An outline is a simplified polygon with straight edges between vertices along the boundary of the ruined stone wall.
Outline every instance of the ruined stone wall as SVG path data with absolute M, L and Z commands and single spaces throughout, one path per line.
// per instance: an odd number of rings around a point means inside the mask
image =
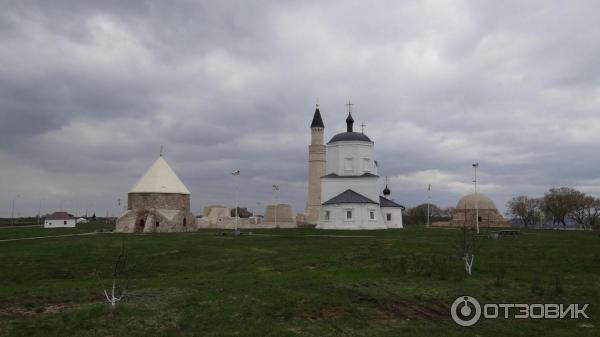
M 478 213 L 480 218 L 479 225 L 480 228 L 493 227 L 512 227 L 497 210 L 484 209 L 480 209 Z M 448 224 L 449 226 L 460 227 L 464 226 L 471 227 L 476 227 L 477 210 L 461 210 L 459 209 L 454 212 L 452 220 Z
M 158 209 L 133 209 L 126 212 L 118 218 L 116 225 L 115 231 L 123 233 L 141 233 L 164 232 L 179 232 L 194 231 L 198 229 L 195 217 L 192 213 L 186 211 Z
M 186 212 L 190 212 L 190 195 L 185 194 L 163 193 L 128 193 L 128 210 L 137 209 L 146 209 L 150 208 L 163 209 L 180 210 Z

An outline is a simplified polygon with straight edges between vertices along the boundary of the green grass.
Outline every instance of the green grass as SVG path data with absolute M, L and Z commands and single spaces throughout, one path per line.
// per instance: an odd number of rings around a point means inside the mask
M 138 235 L 101 233 L 91 236 L 64 237 L 25 241 L 0 242 L 0 336 L 401 336 L 600 336 L 600 234 L 591 232 L 527 231 L 519 237 L 496 240 L 481 238 L 482 247 L 476 256 L 472 277 L 467 276 L 454 247 L 461 234 L 460 230 L 412 228 L 402 230 L 370 231 L 323 231 L 306 229 L 253 230 L 254 235 L 237 237 L 220 236 L 218 231 L 208 230 L 192 233 Z M 590 303 L 590 320 L 483 320 L 473 327 L 463 328 L 450 321 L 449 308 L 455 298 L 465 294 L 472 295 L 482 302 L 517 303 Z M 123 241 L 134 269 L 129 288 L 130 296 L 113 310 L 103 300 L 102 288 L 109 286 L 111 265 L 119 252 Z M 47 230 L 40 228 L 0 229 L 0 239 L 94 231 L 100 225 L 90 224 L 75 229 Z M 374 236 L 350 238 L 311 236 L 325 234 Z

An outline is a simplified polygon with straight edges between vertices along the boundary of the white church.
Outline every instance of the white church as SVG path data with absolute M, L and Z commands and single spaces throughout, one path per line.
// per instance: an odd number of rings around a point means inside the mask
M 316 213 L 316 228 L 325 229 L 372 229 L 403 228 L 402 217 L 403 206 L 391 200 L 390 195 L 391 191 L 386 184 L 380 194 L 380 178 L 378 174 L 378 167 L 373 155 L 374 143 L 364 132 L 353 132 L 353 121 L 349 102 L 348 116 L 346 120 L 347 130 L 332 137 L 325 147 L 322 143 L 324 128 L 318 105 L 311 126 L 311 145 L 309 149 L 309 189 L 307 207 L 307 214 Z M 316 194 L 320 189 L 320 194 L 317 201 Z M 324 175 L 317 174 L 324 171 Z

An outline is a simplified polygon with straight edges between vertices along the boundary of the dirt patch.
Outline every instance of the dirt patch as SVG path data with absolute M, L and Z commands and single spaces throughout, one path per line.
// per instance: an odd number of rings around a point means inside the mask
M 61 312 L 66 310 L 73 309 L 80 304 L 70 303 L 68 304 L 57 304 L 42 306 L 30 307 L 16 306 L 1 308 L 0 311 L 0 319 L 6 319 L 20 317 L 30 317 L 45 314 L 52 314 Z
M 380 319 L 393 319 L 416 320 L 423 320 L 444 321 L 450 319 L 450 307 L 447 303 L 431 300 L 403 299 L 378 299 L 362 295 L 358 295 L 353 299 L 353 303 L 365 305 L 373 306 L 376 310 Z
M 29 317 L 46 314 L 52 314 L 70 310 L 85 304 L 102 301 L 104 299 L 98 294 L 90 293 L 88 294 L 82 294 L 72 295 L 72 297 L 66 297 L 61 300 L 56 298 L 51 299 L 42 296 L 38 296 L 25 299 L 13 298 L 7 298 L 4 306 L 0 308 L 0 320 L 16 318 Z
M 321 305 L 320 307 L 307 310 L 303 310 L 299 307 L 297 312 L 288 309 L 275 312 L 270 316 L 278 320 L 287 321 L 299 318 L 308 321 L 334 321 L 339 319 L 344 320 L 425 320 L 441 322 L 451 320 L 450 307 L 445 303 L 430 300 L 406 299 L 378 299 L 362 295 L 358 295 L 352 299 L 352 305 Z

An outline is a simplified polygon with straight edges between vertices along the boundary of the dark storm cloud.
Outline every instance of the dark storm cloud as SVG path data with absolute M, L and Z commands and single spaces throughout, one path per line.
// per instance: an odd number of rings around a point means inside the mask
M 569 185 L 599 195 L 598 159 L 589 153 L 600 141 L 599 107 L 600 69 L 597 65 L 600 49 L 594 42 L 600 38 L 600 27 L 595 16 L 600 6 L 595 2 L 502 2 L 488 1 L 422 2 L 383 2 L 211 1 L 4 1 L 0 17 L 0 161 L 2 169 L 0 202 L 7 206 L 17 194 L 21 213 L 33 213 L 42 198 L 49 212 L 61 203 L 71 210 L 89 208 L 117 213 L 116 203 L 154 160 L 162 145 L 168 160 L 191 191 L 194 210 L 211 203 L 233 203 L 231 170 L 242 168 L 242 202 L 253 209 L 273 200 L 271 184 L 281 184 L 279 199 L 292 203 L 298 211 L 304 207 L 306 190 L 308 129 L 316 98 L 320 99 L 327 139 L 344 129 L 345 101 L 354 100 L 356 124 L 367 123 L 366 131 L 374 141 L 381 176 L 390 176 L 394 198 L 408 206 L 424 201 L 426 185 L 434 184 L 434 201 L 446 207 L 454 204 L 459 196 L 471 190 L 472 161 L 481 161 L 481 189 L 492 196 L 501 209 L 508 198 L 519 193 L 539 195 L 552 186 Z

